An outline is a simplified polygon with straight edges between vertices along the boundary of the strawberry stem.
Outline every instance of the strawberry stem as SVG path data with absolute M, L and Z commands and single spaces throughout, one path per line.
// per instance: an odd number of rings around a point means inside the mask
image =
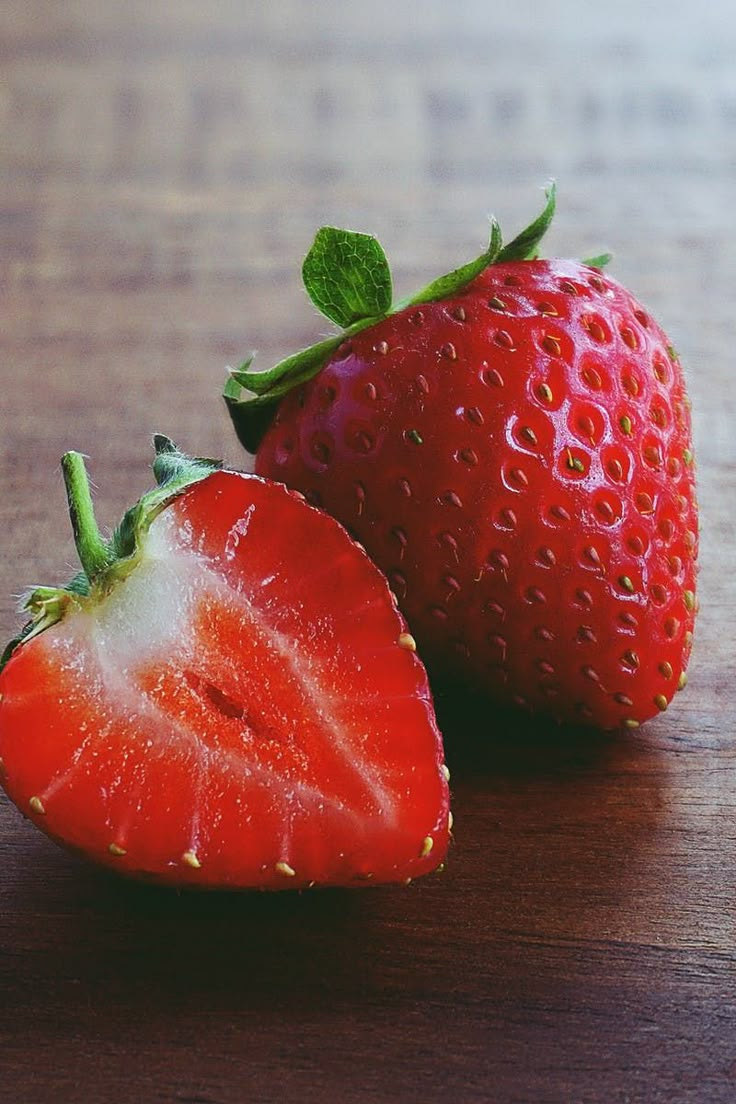
M 109 546 L 102 536 L 96 521 L 87 472 L 82 454 L 71 451 L 64 455 L 61 462 L 75 544 L 82 567 L 90 582 L 94 581 L 110 564 L 114 556 Z
M 108 541 L 103 538 L 97 525 L 84 458 L 80 453 L 70 451 L 62 457 L 61 464 L 76 548 L 82 567 L 65 585 L 58 587 L 37 586 L 25 593 L 23 607 L 30 615 L 30 620 L 0 654 L 0 672 L 18 647 L 63 619 L 69 609 L 77 608 L 87 600 L 98 601 L 133 571 L 140 560 L 142 541 L 152 522 L 179 493 L 223 466 L 220 461 L 206 458 L 191 458 L 182 453 L 170 439 L 157 433 L 154 438 L 155 453 L 154 470 L 157 485 L 145 494 L 128 510 Z

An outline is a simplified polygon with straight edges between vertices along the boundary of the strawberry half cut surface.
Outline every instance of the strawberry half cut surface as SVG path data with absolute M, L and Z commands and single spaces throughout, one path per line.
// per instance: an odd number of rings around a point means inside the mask
M 26 600 L 32 618 L 19 639 L 9 644 L 0 676 L 0 748 L 3 787 L 18 807 L 52 838 L 119 872 L 175 885 L 279 889 L 408 881 L 439 866 L 447 850 L 450 821 L 448 779 L 426 675 L 383 576 L 340 526 L 281 485 L 182 456 L 166 438 L 157 437 L 156 486 L 131 509 L 109 541 L 97 530 L 82 458 L 69 452 L 62 463 L 82 572 L 63 588 L 36 588 Z
M 252 372 L 249 362 L 232 372 L 224 393 L 239 438 L 256 456 L 256 471 L 299 490 L 350 529 L 388 578 L 432 676 L 464 682 L 501 703 L 604 729 L 632 728 L 666 709 L 685 684 L 697 607 L 695 591 L 698 523 L 689 403 L 679 357 L 650 312 L 603 270 L 607 255 L 584 261 L 539 258 L 539 244 L 555 212 L 553 187 L 541 215 L 505 247 L 495 221 L 484 254 L 394 306 L 389 266 L 375 238 L 331 228 L 320 229 L 302 268 L 306 287 L 315 305 L 343 331 L 263 372 Z

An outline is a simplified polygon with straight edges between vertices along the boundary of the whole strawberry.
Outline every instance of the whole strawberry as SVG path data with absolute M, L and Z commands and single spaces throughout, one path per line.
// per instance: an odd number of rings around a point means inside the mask
M 305 284 L 315 304 L 346 331 L 258 375 L 245 368 L 232 373 L 225 395 L 241 441 L 256 454 L 256 470 L 300 490 L 348 526 L 387 575 L 432 672 L 462 679 L 500 701 L 603 728 L 634 727 L 666 707 L 685 680 L 696 607 L 697 520 L 689 407 L 678 357 L 661 328 L 628 291 L 600 271 L 609 257 L 584 262 L 537 259 L 538 245 L 554 214 L 554 188 L 540 217 L 504 249 L 495 221 L 487 253 L 392 309 L 388 265 L 375 239 L 330 229 L 320 231 L 304 265 Z
M 0 662 L 0 781 L 14 803 L 51 837 L 120 872 L 175 885 L 276 889 L 403 882 L 436 868 L 446 852 L 449 829 L 447 775 L 424 670 L 382 575 L 337 523 L 282 486 L 185 457 L 165 438 L 157 438 L 156 487 L 131 508 L 109 541 L 97 530 L 82 458 L 71 452 L 62 461 L 82 571 L 64 588 L 36 588 L 26 599 L 31 621 Z

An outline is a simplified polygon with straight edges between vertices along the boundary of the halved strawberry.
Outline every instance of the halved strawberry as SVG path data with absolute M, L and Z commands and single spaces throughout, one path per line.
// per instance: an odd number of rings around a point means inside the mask
M 179 885 L 278 888 L 404 881 L 434 869 L 446 854 L 449 826 L 447 774 L 425 673 L 383 577 L 341 527 L 280 485 L 183 457 L 166 438 L 156 438 L 158 486 L 130 510 L 110 541 L 102 540 L 94 520 L 84 465 L 79 454 L 68 453 L 62 462 L 82 571 L 65 589 L 37 588 L 26 601 L 33 619 L 8 650 L 0 678 L 0 750 L 3 785 L 13 802 L 51 837 L 118 871 Z

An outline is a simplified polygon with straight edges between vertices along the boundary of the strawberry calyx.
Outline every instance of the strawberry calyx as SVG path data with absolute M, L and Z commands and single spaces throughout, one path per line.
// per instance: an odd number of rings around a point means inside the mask
M 274 416 L 280 400 L 290 391 L 314 377 L 346 339 L 409 307 L 445 299 L 460 291 L 492 264 L 536 259 L 539 255 L 539 246 L 553 219 L 556 203 L 556 186 L 552 182 L 547 189 L 544 208 L 534 221 L 510 242 L 503 246 L 501 229 L 495 218 L 491 218 L 489 242 L 485 250 L 473 260 L 433 281 L 409 297 L 393 302 L 392 280 L 388 260 L 378 241 L 370 235 L 328 227 L 319 230 L 303 263 L 302 272 L 305 288 L 312 302 L 324 316 L 341 328 L 340 332 L 286 358 L 267 371 L 252 371 L 253 354 L 239 368 L 230 370 L 223 394 L 238 437 L 248 452 L 255 453 Z M 609 258 L 599 257 L 594 259 L 599 266 Z
M 36 586 L 26 591 L 21 608 L 31 617 L 18 636 L 11 640 L 0 657 L 0 672 L 17 648 L 64 618 L 67 613 L 90 603 L 95 604 L 134 569 L 140 558 L 142 541 L 155 517 L 183 490 L 223 466 L 220 461 L 204 458 L 191 458 L 182 453 L 168 437 L 157 433 L 153 440 L 156 455 L 152 466 L 157 485 L 145 494 L 128 510 L 109 538 L 103 537 L 96 520 L 84 458 L 80 453 L 71 450 L 62 457 L 61 464 L 75 544 L 82 569 L 60 587 Z

